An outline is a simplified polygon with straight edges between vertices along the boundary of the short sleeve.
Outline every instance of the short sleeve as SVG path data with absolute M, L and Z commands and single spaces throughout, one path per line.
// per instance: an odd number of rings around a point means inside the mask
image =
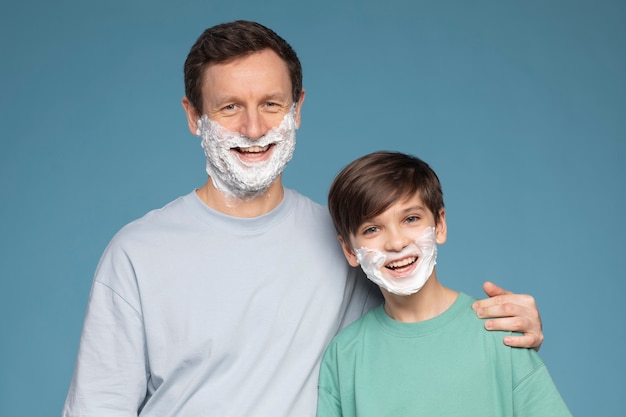
M 568 417 L 572 416 L 556 387 L 545 365 L 537 353 L 533 349 L 512 348 L 511 352 L 513 361 L 513 390 L 514 416 L 535 416 Z
M 74 375 L 67 397 L 63 413 L 63 417 L 93 415 L 122 416 L 136 415 L 146 397 L 148 374 L 146 359 L 144 330 L 142 317 L 136 306 L 130 303 L 128 299 L 139 298 L 136 289 L 132 291 L 134 279 L 130 262 L 121 251 L 117 252 L 109 250 L 103 256 L 94 280 L 83 327 Z M 127 283 L 123 291 L 113 288 L 113 284 L 122 281 Z
M 339 396 L 339 379 L 337 361 L 337 355 L 336 344 L 331 343 L 324 355 L 320 369 L 318 389 L 318 400 L 317 417 L 342 417 L 341 402 Z

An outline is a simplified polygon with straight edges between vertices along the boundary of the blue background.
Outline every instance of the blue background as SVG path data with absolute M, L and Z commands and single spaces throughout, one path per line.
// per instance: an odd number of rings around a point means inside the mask
M 448 242 L 440 250 L 438 273 L 444 284 L 480 297 L 482 280 L 490 279 L 513 291 L 534 294 L 542 313 L 546 340 L 540 352 L 571 411 L 578 416 L 622 416 L 626 384 L 625 348 L 626 232 L 626 5 L 624 1 L 464 1 L 238 1 L 3 1 L 0 14 L 0 321 L 0 417 L 59 416 L 71 377 L 92 276 L 101 252 L 114 233 L 126 223 L 204 183 L 204 158 L 197 138 L 189 134 L 180 101 L 183 95 L 182 66 L 190 46 L 207 26 L 240 18 L 259 20 L 290 41 L 302 60 L 307 94 L 296 153 L 285 174 L 285 183 L 323 203 L 328 185 L 339 169 L 356 157 L 381 148 L 417 154 L 433 166 L 443 182 L 449 221 Z

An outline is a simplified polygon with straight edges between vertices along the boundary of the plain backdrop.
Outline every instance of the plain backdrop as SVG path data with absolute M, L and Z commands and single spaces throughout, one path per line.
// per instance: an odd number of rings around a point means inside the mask
M 534 295 L 541 310 L 546 340 L 540 352 L 571 411 L 577 416 L 623 416 L 626 391 L 625 327 L 626 255 L 626 2 L 616 0 L 442 1 L 183 1 L 142 0 L 84 1 L 2 0 L 0 22 L 0 417 L 59 416 L 70 381 L 93 273 L 101 253 L 115 232 L 128 222 L 205 183 L 204 158 L 197 138 L 189 133 L 180 101 L 184 93 L 182 65 L 192 43 L 207 26 L 237 19 L 256 20 L 274 29 L 294 46 L 303 64 L 306 98 L 295 156 L 285 172 L 285 184 L 324 204 L 331 179 L 346 163 L 368 152 L 383 149 L 413 153 L 430 163 L 442 179 L 448 213 L 448 242 L 440 248 L 438 275 L 444 284 L 482 298 L 481 282 L 490 279 L 510 290 Z

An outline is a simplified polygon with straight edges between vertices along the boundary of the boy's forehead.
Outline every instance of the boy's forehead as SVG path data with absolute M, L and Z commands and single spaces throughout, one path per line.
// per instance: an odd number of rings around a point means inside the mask
M 429 209 L 423 202 L 420 191 L 416 192 L 408 192 L 401 195 L 375 214 L 364 219 L 362 223 L 366 223 L 384 215 L 395 213 L 406 214 L 412 212 L 425 212 L 430 213 Z
M 408 191 L 406 192 L 402 195 L 400 197 L 397 201 L 397 203 L 402 204 L 418 204 L 423 206 L 422 194 L 421 190 L 416 190 L 418 191 Z
M 413 192 L 407 192 L 403 194 L 387 207 L 387 210 L 391 209 L 402 210 L 423 210 L 428 211 L 427 207 L 422 200 L 421 191 L 417 191 Z

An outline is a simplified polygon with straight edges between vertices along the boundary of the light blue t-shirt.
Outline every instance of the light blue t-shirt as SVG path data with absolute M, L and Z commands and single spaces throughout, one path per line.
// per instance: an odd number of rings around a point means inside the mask
M 326 208 L 287 188 L 282 203 L 272 212 L 257 218 L 230 217 L 209 208 L 192 192 L 126 226 L 114 237 L 103 255 L 96 272 L 86 315 L 75 372 L 63 412 L 64 417 L 106 416 L 179 417 L 246 417 L 257 416 L 310 417 L 315 415 L 319 363 L 325 347 L 340 328 L 380 301 L 379 294 L 345 262 Z

